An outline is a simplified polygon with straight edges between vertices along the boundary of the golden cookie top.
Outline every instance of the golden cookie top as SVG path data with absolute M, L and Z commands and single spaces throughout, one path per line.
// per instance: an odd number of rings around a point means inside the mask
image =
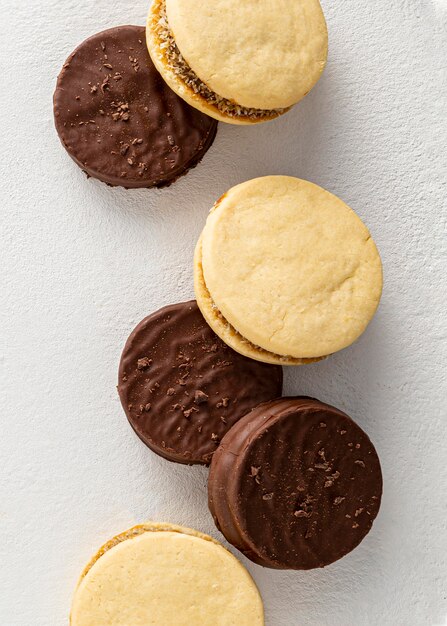
M 290 107 L 306 95 L 319 79 L 327 61 L 327 29 L 323 13 L 318 0 L 271 0 L 262 3 L 257 0 L 216 0 L 212 2 L 201 0 L 166 0 L 167 18 L 177 46 L 189 66 L 206 85 L 217 94 L 242 106 L 268 110 Z
M 314 358 L 328 355 L 349 346 L 362 334 L 376 311 L 382 292 L 382 266 L 377 248 L 365 224 L 343 201 L 315 184 L 291 177 L 270 176 L 252 180 L 232 188 L 216 205 L 209 216 L 202 234 L 201 264 L 205 285 L 219 314 L 247 341 L 277 355 L 298 358 Z
M 207 536 L 193 530 L 167 524 L 147 524 L 128 530 L 107 543 L 92 560 L 82 575 L 73 600 L 70 626 L 145 626 L 152 624 L 167 626 L 191 626 L 196 623 L 205 626 L 264 626 L 262 599 L 248 572 L 238 560 L 217 542 Z

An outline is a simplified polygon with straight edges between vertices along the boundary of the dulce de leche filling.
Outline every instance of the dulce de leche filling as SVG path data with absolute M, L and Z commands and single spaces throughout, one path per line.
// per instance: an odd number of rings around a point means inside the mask
M 213 91 L 202 81 L 188 64 L 182 55 L 176 43 L 168 22 L 166 10 L 166 0 L 155 0 L 152 11 L 154 32 L 158 38 L 158 47 L 167 65 L 193 92 L 201 97 L 209 104 L 217 108 L 222 114 L 232 117 L 243 117 L 254 120 L 261 119 L 271 119 L 284 113 L 287 109 L 276 109 L 268 110 L 243 107 L 232 101 L 220 96 Z

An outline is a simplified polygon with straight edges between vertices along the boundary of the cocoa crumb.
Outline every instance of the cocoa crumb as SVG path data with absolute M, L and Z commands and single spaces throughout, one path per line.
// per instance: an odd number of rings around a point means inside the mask
M 364 468 L 366 467 L 365 463 L 361 460 L 356 460 L 355 463 L 356 464 Z
M 311 514 L 303 510 L 298 510 L 294 512 L 294 516 L 298 518 L 306 518 L 310 517 Z
M 147 412 L 151 410 L 151 403 L 147 403 L 144 408 L 145 411 Z
M 265 501 L 269 501 L 273 499 L 274 494 L 273 493 L 263 494 L 262 499 Z
M 200 390 L 196 390 L 195 393 L 194 398 L 194 402 L 199 405 L 207 402 L 209 396 L 202 391 Z
M 108 75 L 103 81 L 101 85 L 101 89 L 104 94 L 105 92 L 106 89 L 110 89 L 110 86 L 109 81 L 110 77 Z
M 336 506 L 340 505 L 345 499 L 345 497 L 344 497 L 339 496 L 334 499 L 333 504 Z
M 169 397 L 170 396 L 174 395 L 175 391 L 175 389 L 171 387 L 170 389 L 169 387 L 166 393 Z
M 152 359 L 147 358 L 149 357 L 145 357 L 138 360 L 137 365 L 138 370 L 144 370 L 148 369 L 151 365 L 152 363 Z
M 216 406 L 218 408 L 224 407 L 224 408 L 228 407 L 230 398 L 222 398 L 221 401 L 218 402 Z

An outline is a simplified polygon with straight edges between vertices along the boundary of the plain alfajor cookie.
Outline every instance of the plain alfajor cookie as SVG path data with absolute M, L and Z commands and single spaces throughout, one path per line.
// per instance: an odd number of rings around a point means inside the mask
M 283 377 L 282 368 L 250 359 L 232 350 L 215 334 L 205 321 L 195 301 L 190 301 L 167 306 L 145 318 L 134 330 L 127 341 L 120 361 L 118 390 L 122 404 L 131 426 L 143 442 L 156 453 L 171 461 L 187 464 L 208 464 L 222 438 L 235 422 L 260 403 L 281 396 Z
M 264 626 L 262 601 L 255 584 L 247 571 L 237 559 L 212 538 L 193 530 L 169 524 L 148 523 L 133 528 L 117 536 L 102 547 L 83 572 L 74 595 L 70 620 L 71 626 L 174 626 Z
M 344 412 L 312 398 L 284 398 L 261 405 L 237 423 L 227 434 L 213 457 L 209 479 L 209 506 L 217 525 L 228 540 L 252 560 L 266 567 L 281 569 L 309 569 L 327 566 L 352 551 L 368 533 L 379 510 L 382 492 L 382 479 L 380 463 L 373 445 L 367 435 Z
M 167 86 L 152 63 L 146 48 L 144 28 L 139 26 L 120 26 L 97 34 L 84 41 L 67 59 L 58 78 L 54 98 L 54 111 L 56 128 L 62 143 L 72 158 L 88 175 L 113 186 L 119 185 L 128 188 L 162 187 L 170 184 L 198 164 L 213 142 L 217 127 L 216 122 L 188 105 Z
M 195 286 L 197 302 L 205 318 L 216 333 L 235 350 L 261 361 L 284 364 L 298 364 L 320 359 L 352 344 L 364 331 L 376 311 L 382 292 L 382 268 L 379 253 L 367 228 L 358 216 L 340 199 L 312 183 L 286 176 L 272 176 L 251 180 L 233 188 L 220 199 L 212 209 L 196 248 L 195 259 Z
M 270 0 L 267 4 L 256 0 L 153 0 L 151 5 L 147 26 L 147 45 L 154 63 L 170 87 L 190 104 L 221 121 L 237 124 L 249 124 L 270 120 L 284 113 L 307 94 L 320 78 L 327 60 L 327 28 L 319 0 Z

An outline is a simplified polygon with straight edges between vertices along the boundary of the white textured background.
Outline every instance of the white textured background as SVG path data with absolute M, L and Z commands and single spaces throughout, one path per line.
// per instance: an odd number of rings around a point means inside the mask
M 212 202 L 231 185 L 255 176 L 279 173 L 310 179 L 344 198 L 366 220 L 382 252 L 386 279 L 382 308 L 358 344 L 321 364 L 286 371 L 287 392 L 317 396 L 344 409 L 360 422 L 375 442 L 383 464 L 385 487 L 382 511 L 370 535 L 354 553 L 325 570 L 302 573 L 269 571 L 248 563 L 265 599 L 268 626 L 435 626 L 447 623 L 447 486 L 446 289 L 447 0 L 324 0 L 330 34 L 330 61 L 324 77 L 309 97 L 284 118 L 256 128 L 220 127 L 215 144 L 198 168 L 166 191 L 123 191 L 86 179 L 62 149 L 53 127 L 51 98 L 57 73 L 73 48 L 91 33 L 122 23 L 145 23 L 146 0 L 28 0 L 0 0 L 0 149 L 1 153 L 0 344 L 0 536 L 0 626 L 65 626 L 72 590 L 84 564 L 100 544 L 126 527 L 149 518 L 190 525 L 219 537 L 206 508 L 206 469 L 171 465 L 149 452 L 128 427 L 114 388 L 120 351 L 129 332 L 142 317 L 161 306 L 193 295 L 191 266 L 193 247 Z

